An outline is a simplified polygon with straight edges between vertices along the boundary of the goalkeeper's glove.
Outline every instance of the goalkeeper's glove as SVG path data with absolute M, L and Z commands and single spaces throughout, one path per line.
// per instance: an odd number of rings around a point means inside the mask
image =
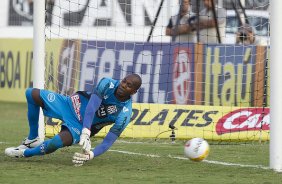
M 79 145 L 83 146 L 82 147 L 83 152 L 85 153 L 89 153 L 91 148 L 90 134 L 91 134 L 90 130 L 86 128 L 84 128 L 83 127 L 82 132 L 80 136 L 80 140 Z
M 93 159 L 94 157 L 94 153 L 91 151 L 87 153 L 80 153 L 76 152 L 73 156 L 72 162 L 73 162 L 75 166 L 81 166 L 86 162 Z

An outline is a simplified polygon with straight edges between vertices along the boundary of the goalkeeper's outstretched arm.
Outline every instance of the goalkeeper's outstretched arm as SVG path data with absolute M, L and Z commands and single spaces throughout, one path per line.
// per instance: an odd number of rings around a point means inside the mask
M 104 139 L 101 144 L 97 145 L 92 151 L 94 153 L 94 157 L 96 157 L 102 154 L 108 150 L 113 144 L 116 140 L 117 140 L 118 136 L 110 131 L 109 131 L 105 138 Z
M 83 123 L 83 128 L 81 133 L 79 145 L 81 145 L 84 152 L 90 152 L 91 146 L 90 136 L 91 134 L 91 127 L 92 121 L 94 117 L 95 113 L 99 107 L 102 101 L 102 99 L 98 96 L 96 94 L 92 94 L 86 108 Z
M 107 135 L 104 139 L 102 143 L 97 146 L 92 150 L 88 152 L 80 153 L 76 153 L 74 154 L 72 162 L 76 165 L 74 166 L 81 166 L 86 162 L 93 159 L 93 158 L 98 156 L 102 154 L 108 150 L 113 144 L 116 140 L 117 140 L 118 136 L 110 131 L 109 131 Z

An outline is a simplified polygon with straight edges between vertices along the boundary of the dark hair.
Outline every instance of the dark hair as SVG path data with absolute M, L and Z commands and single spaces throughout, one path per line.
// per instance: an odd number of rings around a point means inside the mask
M 140 87 L 142 83 L 142 81 L 141 77 L 137 74 L 133 73 L 134 74 L 130 74 L 125 77 L 125 78 L 129 77 L 133 79 L 134 81 L 134 86 L 135 90 L 138 90 Z
M 142 78 L 137 74 L 131 74 L 135 77 L 136 81 L 136 87 L 135 85 L 136 89 L 137 90 L 141 87 L 142 83 Z

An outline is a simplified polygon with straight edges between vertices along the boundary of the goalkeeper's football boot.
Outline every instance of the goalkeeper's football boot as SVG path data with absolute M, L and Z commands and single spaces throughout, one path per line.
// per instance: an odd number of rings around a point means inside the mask
M 16 148 L 23 149 L 27 149 L 36 147 L 43 143 L 43 141 L 41 141 L 39 137 L 35 137 L 37 138 L 30 140 L 27 138 L 24 139 L 21 145 Z
M 19 158 L 24 157 L 24 153 L 25 149 L 22 149 L 14 147 L 9 147 L 11 148 L 6 148 L 5 150 L 5 154 L 10 157 Z

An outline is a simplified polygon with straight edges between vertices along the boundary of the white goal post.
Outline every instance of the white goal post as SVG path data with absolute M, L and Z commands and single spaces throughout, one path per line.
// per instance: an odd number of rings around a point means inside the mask
M 34 63 L 33 68 L 33 87 L 35 88 L 44 89 L 44 83 L 45 85 L 44 79 L 45 63 L 45 31 L 44 33 L 45 27 L 45 1 L 43 0 L 34 0 L 34 16 L 33 22 L 34 20 L 33 33 L 33 59 Z M 39 125 L 39 127 L 38 134 L 41 140 L 44 140 L 45 135 L 44 130 L 44 119 L 43 115 L 42 110 L 40 110 Z
M 280 17 L 282 16 L 282 1 L 272 0 L 270 2 L 271 11 L 270 28 L 271 26 L 270 33 L 270 72 L 270 111 L 271 115 L 270 138 L 270 168 L 282 173 L 282 143 L 281 145 L 282 139 L 282 100 L 281 96 L 282 92 L 282 79 L 281 72 L 282 68 L 281 55 L 282 46 L 281 42 L 282 40 L 282 36 L 281 32 L 282 28 L 280 21 Z

